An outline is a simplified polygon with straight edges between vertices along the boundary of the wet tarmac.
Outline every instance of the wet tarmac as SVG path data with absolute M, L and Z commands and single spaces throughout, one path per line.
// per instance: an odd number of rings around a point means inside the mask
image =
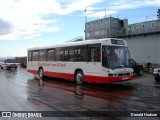
M 126 82 L 112 83 L 103 85 L 101 84 L 89 84 L 77 85 L 73 82 L 55 78 L 47 78 L 40 80 L 33 75 L 29 73 L 27 73 L 26 69 L 20 68 L 16 70 L 0 70 L 0 98 L 1 96 L 0 105 L 0 110 L 3 111 L 48 111 L 48 116 L 53 116 L 51 117 L 35 118 L 37 119 L 48 120 L 58 119 L 71 120 L 77 119 L 94 120 L 100 120 L 98 119 L 107 120 L 105 119 L 113 120 L 111 119 L 120 120 L 129 120 L 136 119 L 149 120 L 154 119 L 158 120 L 158 117 L 144 117 L 146 112 L 147 114 L 151 113 L 160 115 L 160 83 L 155 82 L 153 75 L 149 74 L 144 74 L 144 76 L 137 76 L 134 80 Z M 138 117 L 131 116 L 131 114 L 136 116 L 139 113 L 144 116 Z M 10 118 L 0 118 L 0 120 L 7 120 Z M 22 118 L 24 119 L 36 119 L 31 117 L 29 118 Z M 21 118 L 15 117 L 14 120 L 21 119 Z

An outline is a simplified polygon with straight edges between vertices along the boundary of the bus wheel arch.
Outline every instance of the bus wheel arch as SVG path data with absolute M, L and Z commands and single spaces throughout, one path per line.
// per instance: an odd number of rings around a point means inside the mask
M 3 68 L 0 64 L 0 68 L 3 69 Z
M 44 76 L 44 72 L 43 67 L 39 67 L 38 71 L 38 75 L 41 80 Z
M 82 70 L 80 69 L 76 69 L 74 75 L 74 79 L 77 84 L 83 84 L 84 80 L 84 74 Z

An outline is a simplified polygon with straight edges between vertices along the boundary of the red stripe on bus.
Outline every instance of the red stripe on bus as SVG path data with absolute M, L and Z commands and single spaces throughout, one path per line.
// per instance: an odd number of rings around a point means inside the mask
M 44 76 L 54 77 L 61 78 L 69 79 L 73 80 L 74 79 L 74 75 L 73 74 L 63 73 L 52 72 L 44 71 Z M 36 70 L 26 70 L 29 72 L 34 74 L 38 74 L 38 71 Z
M 28 70 L 26 71 L 34 74 L 38 74 L 38 71 L 36 70 Z
M 71 80 L 75 79 L 74 78 L 74 74 L 63 73 L 51 72 L 45 72 L 44 76 L 45 75 L 51 77 L 63 78 Z
M 98 76 L 84 75 L 84 78 L 86 82 L 97 83 L 104 83 L 115 82 L 119 82 L 128 80 L 132 80 L 134 77 L 134 75 L 123 76 L 113 77 L 108 77 Z M 48 71 L 44 72 L 45 77 L 46 76 L 53 77 L 62 78 L 70 80 L 73 80 L 74 78 L 74 74 L 63 73 L 51 72 L 46 72 Z M 34 70 L 26 70 L 29 72 L 34 74 L 38 74 L 38 71 Z
M 84 80 L 88 82 L 99 83 L 105 83 L 114 82 L 118 82 L 128 80 L 132 80 L 134 77 L 134 75 L 127 76 L 123 76 L 111 77 L 95 76 L 92 76 L 86 75 L 84 79 L 86 79 Z

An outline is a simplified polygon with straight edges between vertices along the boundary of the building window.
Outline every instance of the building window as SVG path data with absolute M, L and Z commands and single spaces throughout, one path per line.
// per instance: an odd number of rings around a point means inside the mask
M 102 20 L 100 20 L 100 25 L 102 25 Z
M 128 25 L 126 29 L 128 30 L 126 31 L 131 31 L 132 29 L 131 30 L 132 26 L 130 25 Z
M 95 22 L 96 26 L 98 26 L 98 21 Z
M 151 28 L 154 28 L 155 24 L 153 21 L 151 24 Z
M 87 26 L 88 30 L 90 26 L 88 22 Z
M 87 34 L 87 37 L 89 37 L 89 31 Z
M 91 27 L 95 26 L 94 25 L 94 23 L 91 23 Z
M 108 20 L 106 18 L 105 20 L 105 24 L 108 24 Z
M 134 24 L 133 29 L 134 30 L 136 30 L 136 26 Z
M 96 31 L 95 34 L 95 36 L 99 36 L 99 31 Z
M 145 25 L 143 23 L 142 28 L 143 29 L 145 29 Z
M 117 23 L 117 20 L 115 19 L 113 19 L 113 23 Z

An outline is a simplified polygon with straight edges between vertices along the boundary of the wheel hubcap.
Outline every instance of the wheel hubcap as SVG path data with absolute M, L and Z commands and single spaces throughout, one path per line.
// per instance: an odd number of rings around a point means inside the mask
M 83 75 L 79 74 L 77 76 L 77 82 L 81 82 L 82 80 L 82 76 Z
M 43 70 L 40 69 L 39 73 L 39 77 L 42 78 L 43 76 Z

